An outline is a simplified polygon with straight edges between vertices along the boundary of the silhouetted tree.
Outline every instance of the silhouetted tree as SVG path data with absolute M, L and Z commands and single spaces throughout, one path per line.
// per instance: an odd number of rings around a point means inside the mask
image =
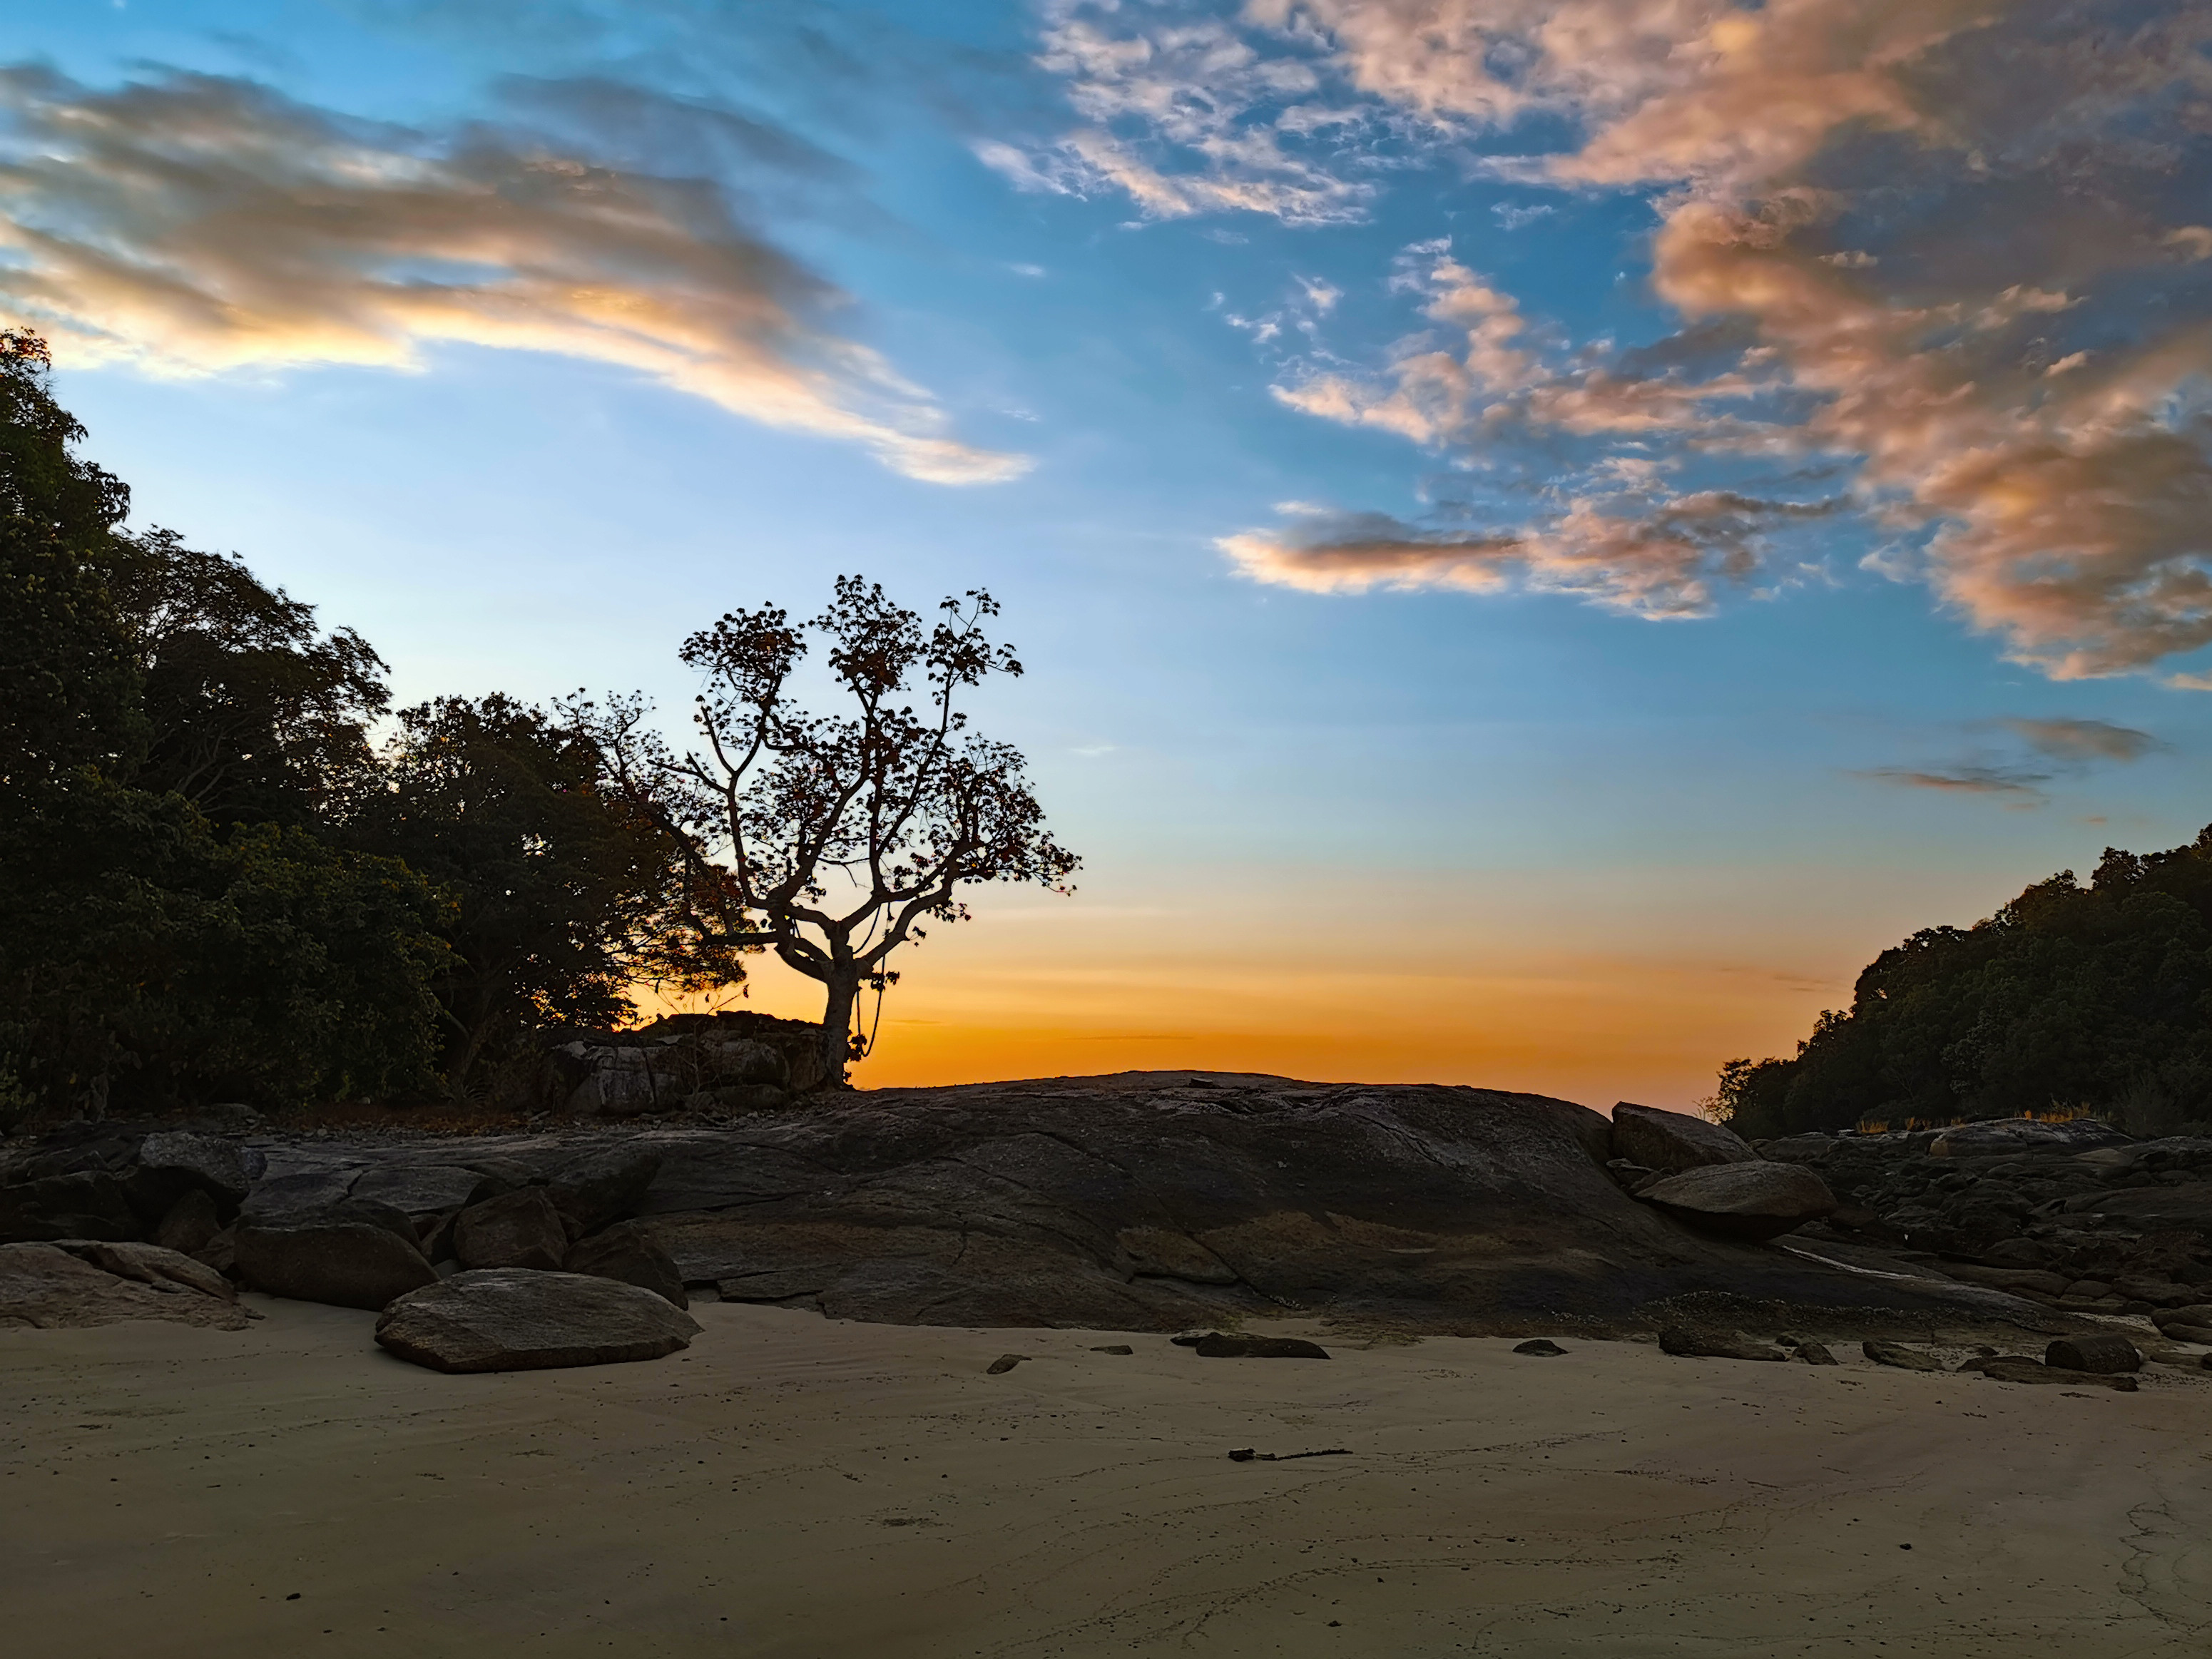
M 692 902 L 714 916 L 713 935 L 726 945 L 760 944 L 824 988 L 823 1060 L 833 1079 L 866 1048 L 852 1030 L 860 989 L 892 981 L 885 963 L 902 945 L 925 938 L 924 922 L 967 920 L 961 889 L 981 882 L 1029 882 L 1063 892 L 1079 860 L 1053 839 L 1016 749 L 970 731 L 959 697 L 994 673 L 1022 673 L 1011 647 L 989 642 L 981 627 L 1000 608 L 982 590 L 943 601 L 934 624 L 887 599 L 879 585 L 840 577 L 826 611 L 799 627 L 778 608 L 733 611 L 684 641 L 681 658 L 706 680 L 695 717 L 704 746 L 674 754 L 650 732 L 641 702 L 617 701 L 594 714 L 609 764 L 631 799 L 676 836 L 693 871 Z M 826 641 L 826 665 L 850 713 L 811 713 L 788 696 L 789 679 L 806 652 L 807 630 Z
M 550 1024 L 615 1024 L 629 1012 L 628 992 L 641 979 L 695 990 L 737 984 L 744 975 L 736 952 L 702 939 L 684 895 L 688 872 L 678 842 L 606 779 L 591 733 L 562 715 L 495 694 L 479 700 L 446 697 L 399 712 L 398 731 L 382 752 L 379 784 L 356 799 L 347 832 L 356 845 L 400 858 L 453 901 L 443 933 L 450 950 L 435 983 L 446 1031 L 444 1075 L 455 1095 L 468 1092 L 483 1061 L 504 1060 L 531 1028 Z
M 2180 1121 L 2212 1120 L 2212 827 L 2191 845 L 2143 856 L 2110 848 L 2086 886 L 2069 870 L 2029 887 L 1993 916 L 1970 927 L 1925 928 L 1879 957 L 1858 976 L 1850 1009 L 1823 1012 L 1794 1058 L 1730 1060 L 1721 1071 L 1718 1107 L 1739 1133 L 1759 1135 L 1849 1127 L 1863 1117 L 1930 1121 L 2085 1108 L 2118 1116 L 2139 1132 L 2166 1133 Z

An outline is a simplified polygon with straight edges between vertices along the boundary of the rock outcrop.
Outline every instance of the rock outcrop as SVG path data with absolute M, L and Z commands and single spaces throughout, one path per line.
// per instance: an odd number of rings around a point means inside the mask
M 1657 1172 L 1675 1173 L 1693 1168 L 1753 1161 L 1759 1156 L 1751 1146 L 1728 1127 L 1682 1114 L 1623 1102 L 1613 1108 L 1611 1139 L 1612 1156 L 1632 1165 Z
M 448 1373 L 564 1368 L 653 1359 L 686 1346 L 701 1328 L 690 1316 L 653 1292 L 610 1279 L 526 1269 L 498 1269 L 465 1273 L 396 1299 L 377 1322 L 376 1342 L 403 1359 Z
M 149 1318 L 221 1329 L 242 1329 L 250 1321 L 232 1294 L 213 1292 L 194 1282 L 189 1271 L 198 1265 L 179 1257 L 173 1265 L 162 1260 L 172 1254 L 145 1244 L 128 1247 L 138 1254 L 125 1260 L 131 1271 L 117 1273 L 88 1257 L 87 1245 L 102 1245 L 107 1241 L 72 1241 L 75 1249 L 48 1243 L 0 1243 L 0 1326 L 58 1330 Z
M 1748 1163 L 1711 1164 L 1638 1188 L 1634 1196 L 1700 1230 L 1735 1238 L 1761 1240 L 1775 1237 L 1834 1212 L 1837 1200 L 1816 1175 L 1802 1166 L 1755 1160 Z

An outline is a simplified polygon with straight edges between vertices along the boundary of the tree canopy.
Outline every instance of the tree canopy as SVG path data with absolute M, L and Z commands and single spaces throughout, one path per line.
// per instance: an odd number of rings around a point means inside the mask
M 2087 884 L 2068 870 L 2029 887 L 1994 915 L 1969 927 L 1925 928 L 1881 955 L 1859 975 L 1849 1009 L 1824 1012 L 1794 1058 L 1730 1060 L 1721 1073 L 1717 1107 L 1739 1133 L 1762 1135 L 1849 1127 L 1864 1119 L 1932 1121 L 2087 1108 L 2154 1133 L 2184 1121 L 2212 1120 L 2212 827 L 2187 846 L 2143 855 L 2109 848 Z
M 692 872 L 694 903 L 717 921 L 709 935 L 728 945 L 765 944 L 788 966 L 824 985 L 823 1063 L 834 1077 L 866 1046 L 851 1030 L 859 989 L 890 983 L 892 953 L 926 937 L 925 923 L 968 920 L 963 889 L 988 882 L 1035 883 L 1061 892 L 1079 861 L 1052 836 L 1018 750 L 972 731 L 960 697 L 994 673 L 1018 678 L 1024 669 L 1011 647 L 988 640 L 982 626 L 1000 608 L 986 591 L 942 600 L 933 623 L 889 599 L 879 584 L 840 577 L 824 611 L 799 627 L 778 607 L 733 611 L 685 641 L 681 659 L 706 681 L 694 716 L 702 746 L 678 755 L 657 739 L 635 700 L 597 711 L 601 746 L 628 794 L 678 841 Z M 838 712 L 811 710 L 791 695 L 791 678 L 807 652 L 809 633 L 822 639 Z
M 264 584 L 237 558 L 194 550 L 170 532 L 127 530 L 128 489 L 76 453 L 84 430 L 52 398 L 46 345 L 27 333 L 0 333 L 0 1117 L 29 1108 L 92 1110 L 229 1097 L 273 1104 L 368 1095 L 405 1097 L 471 1090 L 487 1059 L 509 1057 L 532 1026 L 571 1019 L 613 1024 L 628 1015 L 625 992 L 641 976 L 702 988 L 742 979 L 737 949 L 699 938 L 682 848 L 607 776 L 597 746 L 570 719 L 501 696 L 439 700 L 402 712 L 386 744 L 371 742 L 388 704 L 382 661 L 351 629 L 321 630 L 312 607 Z

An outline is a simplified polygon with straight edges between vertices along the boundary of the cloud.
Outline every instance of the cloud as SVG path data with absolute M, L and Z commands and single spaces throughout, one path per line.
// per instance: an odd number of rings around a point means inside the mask
M 2018 735 L 2037 751 L 2063 762 L 2082 763 L 2101 760 L 2130 763 L 2167 746 L 2147 732 L 2094 720 L 2014 718 L 1999 723 Z
M 1966 766 L 1939 771 L 1883 767 L 1859 772 L 1856 775 L 1896 787 L 1995 797 L 2017 807 L 2044 805 L 2045 796 L 2037 786 L 2049 781 L 2050 774 L 1995 767 Z
M 1594 501 L 1575 500 L 1541 522 L 1508 532 L 1486 532 L 1418 527 L 1379 513 L 1335 513 L 1300 502 L 1279 507 L 1292 522 L 1273 530 L 1249 530 L 1219 538 L 1215 544 L 1248 579 L 1317 593 L 1443 589 L 1476 593 L 1523 592 L 1573 595 L 1614 611 L 1657 620 L 1710 614 L 1721 587 L 1744 583 L 1758 566 L 1759 540 L 1778 526 L 1823 509 L 1708 491 L 1665 496 L 1627 513 Z
M 905 476 L 942 483 L 988 483 L 1016 476 L 1028 462 L 959 442 L 939 405 L 874 352 L 826 325 L 846 298 L 740 222 L 718 185 L 610 167 L 510 129 L 477 124 L 436 134 L 345 119 L 243 81 L 174 73 L 102 93 L 33 65 L 0 70 L 0 313 L 45 331 L 72 362 L 119 362 L 168 375 L 337 363 L 413 370 L 438 343 L 545 352 L 623 367 L 747 419 L 860 444 Z M 629 130 L 641 149 L 681 133 L 698 161 L 821 174 L 839 164 L 757 122 L 701 104 L 673 103 L 596 81 L 525 89 L 539 116 Z
M 1884 558 L 2012 657 L 2061 680 L 2138 672 L 2212 642 L 2212 245 L 2200 189 L 2212 162 L 2212 10 L 2179 0 L 2138 0 L 2117 15 L 2056 0 L 1784 0 L 1755 8 L 1705 0 L 1247 0 L 1235 27 L 1172 4 L 1138 9 L 1066 0 L 1051 27 L 1091 44 L 1044 60 L 1066 77 L 1071 98 L 1112 109 L 1116 140 L 1197 210 L 1201 189 L 1240 177 L 1213 137 L 1258 134 L 1300 161 L 1302 190 L 1374 184 L 1377 133 L 1435 156 L 1483 149 L 1470 165 L 1486 179 L 1641 195 L 1656 208 L 1650 287 L 1705 349 L 1736 337 L 1723 361 L 1656 364 L 1634 352 L 1555 343 L 1523 300 L 1470 275 L 1464 286 L 1487 332 L 1431 331 L 1368 367 L 1292 373 L 1278 395 L 1315 416 L 1392 433 L 1480 468 L 1516 445 L 1583 480 L 1607 446 L 1702 469 L 1704 482 L 1741 490 L 1778 465 L 1842 469 L 1866 525 L 1895 549 Z M 1433 325 L 1443 279 L 1431 270 L 1418 289 Z

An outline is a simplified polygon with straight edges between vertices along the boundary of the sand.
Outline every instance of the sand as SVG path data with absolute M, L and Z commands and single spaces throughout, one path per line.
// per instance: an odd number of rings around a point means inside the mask
M 710 1304 L 692 1349 L 658 1363 L 455 1378 L 404 1365 L 371 1346 L 372 1315 L 248 1297 L 269 1317 L 241 1334 L 136 1322 L 82 1331 L 0 1331 L 0 1604 L 7 1651 L 53 1659 L 202 1656 L 718 1655 L 816 1656 L 1193 1655 L 1831 1656 L 2201 1655 L 2212 1649 L 2212 1383 L 2157 1370 L 2134 1396 L 1883 1370 L 1669 1358 L 1648 1344 L 1569 1341 L 1563 1358 L 1520 1358 L 1504 1340 L 1332 1346 L 1331 1362 L 1203 1359 L 1154 1335 L 869 1327 L 786 1310 Z M 1243 1446 L 1280 1453 L 1342 1446 L 1348 1456 L 1231 1462 Z M 1034 1358 L 997 1377 L 984 1367 L 1006 1352 Z

